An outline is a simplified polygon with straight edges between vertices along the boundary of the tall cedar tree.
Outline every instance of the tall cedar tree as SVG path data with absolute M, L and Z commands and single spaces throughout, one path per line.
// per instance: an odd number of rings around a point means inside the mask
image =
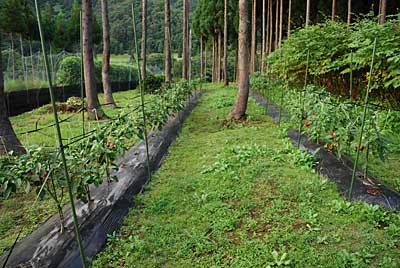
M 288 15 L 288 24 L 287 33 L 287 37 L 289 40 L 291 33 L 291 25 L 292 9 L 292 0 L 289 0 Z
M 104 119 L 105 115 L 101 107 L 99 102 L 98 97 L 96 86 L 95 75 L 95 69 L 93 57 L 93 47 L 92 24 L 93 21 L 92 16 L 92 0 L 82 0 L 82 14 L 83 22 L 82 20 L 83 46 L 83 53 L 84 73 L 85 87 L 87 102 L 87 108 L 88 118 L 91 120 Z
M 262 39 L 261 58 L 261 64 L 260 69 L 261 73 L 264 73 L 264 69 L 265 63 L 264 65 L 265 57 L 266 37 L 266 33 L 265 35 L 266 29 L 265 30 L 266 24 L 266 0 L 262 0 Z
M 113 98 L 111 85 L 110 78 L 110 30 L 108 10 L 108 0 L 101 0 L 101 7 L 103 31 L 103 49 L 102 72 L 102 79 L 104 94 L 105 103 L 106 103 L 108 107 L 115 108 L 117 107 Z
M 312 0 L 307 0 L 306 9 L 306 20 L 305 27 L 307 28 L 309 26 L 310 22 L 310 3 L 311 5 L 310 1 Z M 348 0 L 350 1 L 352 0 Z
M 247 108 L 249 93 L 249 80 L 248 47 L 247 41 L 248 29 L 248 6 L 247 0 L 239 0 L 239 23 L 238 40 L 239 51 L 238 66 L 239 86 L 237 98 L 234 105 L 233 109 L 230 113 L 230 117 L 236 120 L 244 120 L 246 116 L 246 112 Z
M 349 27 L 351 23 L 351 19 L 352 5 L 352 0 L 348 0 L 348 4 L 347 17 L 347 23 L 348 27 Z
M 189 17 L 189 7 L 188 0 L 184 0 L 183 9 L 183 45 L 182 43 L 183 48 L 182 59 L 183 59 L 182 72 L 182 79 L 187 80 L 188 80 L 188 68 L 189 58 L 188 60 L 189 54 L 189 47 L 188 49 L 189 43 L 189 21 L 188 23 Z
M 142 0 L 142 30 L 141 49 L 141 68 L 142 80 L 145 80 L 147 75 L 147 60 L 146 55 L 147 51 L 147 0 Z
M 164 22 L 165 26 L 164 49 L 164 53 L 165 61 L 164 59 L 165 65 L 165 82 L 170 83 L 172 78 L 171 71 L 172 66 L 171 59 L 171 31 L 170 6 L 170 0 L 165 0 L 164 5 L 164 16 L 165 20 Z
M 387 0 L 380 0 L 380 7 L 379 11 L 380 9 L 379 16 L 379 22 L 380 24 L 384 24 L 386 19 L 387 5 Z
M 26 152 L 16 135 L 14 131 L 11 123 L 8 117 L 8 113 L 6 104 L 5 100 L 4 85 L 2 58 L 0 54 L 0 155 L 4 155 L 12 151 L 16 154 L 23 154 Z M 0 48 L 1 46 L 2 33 L 0 31 Z
M 283 0 L 280 0 L 280 15 L 279 32 L 279 48 L 283 47 L 282 46 L 283 30 Z
M 228 86 L 229 83 L 228 78 L 228 0 L 225 0 L 224 3 L 224 60 L 223 58 L 224 66 L 224 72 L 223 70 L 224 76 L 223 74 L 224 81 L 224 85 L 227 86 Z
M 256 70 L 256 66 L 257 42 L 257 16 L 256 18 L 257 12 L 257 0 L 253 0 L 252 9 L 252 18 L 251 23 L 252 21 L 251 28 L 251 46 L 250 65 L 250 73 L 253 74 Z

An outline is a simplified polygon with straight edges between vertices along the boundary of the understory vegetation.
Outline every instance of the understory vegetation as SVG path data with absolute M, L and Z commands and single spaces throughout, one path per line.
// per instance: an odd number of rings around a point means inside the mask
M 15 126 L 22 125 L 18 128 L 25 131 L 18 133 L 22 141 L 26 142 L 27 154 L 22 156 L 14 156 L 11 151 L 8 156 L 0 158 L 0 190 L 2 206 L 0 207 L 2 211 L 0 221 L 1 252 L 10 247 L 21 227 L 26 235 L 38 224 L 57 210 L 60 217 L 61 232 L 63 227 L 63 215 L 62 208 L 64 204 L 67 184 L 64 179 L 62 165 L 56 145 L 55 130 L 52 126 L 49 106 L 45 106 L 29 114 L 25 114 L 12 119 Z M 64 138 L 67 142 L 65 148 L 69 165 L 69 173 L 74 182 L 74 196 L 84 202 L 91 201 L 89 186 L 98 186 L 103 182 L 104 176 L 109 182 L 115 179 L 112 175 L 112 170 L 118 167 L 116 162 L 136 140 L 142 140 L 144 136 L 143 120 L 139 108 L 139 94 L 132 91 L 115 94 L 126 106 L 119 110 L 113 110 L 108 120 L 96 122 L 86 123 L 84 133 L 82 133 L 81 113 L 68 113 L 62 116 Z M 146 127 L 149 131 L 160 128 L 165 124 L 171 115 L 183 109 L 187 98 L 198 88 L 195 81 L 178 83 L 159 91 L 151 96 L 147 96 L 145 105 Z M 17 216 L 23 213 L 30 209 L 24 207 L 16 214 L 11 208 L 18 203 L 28 206 L 34 199 L 34 191 L 37 195 L 43 186 L 40 197 L 47 200 L 42 205 L 38 205 L 28 216 L 22 220 Z M 26 126 L 27 121 L 41 122 L 33 130 Z M 46 209 L 52 204 L 54 209 Z M 6 200 L 11 197 L 10 201 Z
M 334 185 L 314 172 L 312 168 L 315 163 L 313 157 L 293 147 L 286 137 L 286 132 L 265 115 L 265 110 L 249 99 L 248 120 L 240 124 L 234 123 L 222 124 L 234 101 L 235 89 L 208 90 L 185 125 L 181 135 L 170 150 L 168 157 L 143 194 L 136 198 L 137 207 L 131 210 L 121 231 L 110 235 L 107 248 L 93 263 L 93 267 L 279 267 L 396 267 L 400 265 L 398 251 L 400 240 L 400 215 L 363 203 L 352 203 L 344 200 L 337 192 Z
M 372 85 L 372 94 L 389 109 L 399 109 L 399 102 L 400 72 L 399 68 L 400 60 L 400 16 L 389 17 L 385 24 L 378 24 L 370 17 L 361 19 L 349 27 L 347 24 L 328 20 L 294 32 L 289 39 L 284 42 L 282 48 L 268 56 L 267 63 L 270 67 L 269 72 L 277 76 L 286 71 L 290 80 L 297 83 L 303 83 L 306 68 L 315 85 L 322 86 L 329 91 L 348 98 L 362 98 L 365 94 L 369 77 L 371 77 Z M 371 57 L 375 37 L 377 41 L 375 59 L 372 71 L 370 74 Z
M 371 174 L 400 192 L 400 171 L 398 164 L 400 153 L 400 111 L 382 110 L 372 105 L 368 111 L 361 145 L 359 148 L 360 130 L 362 122 L 363 110 L 361 103 L 341 98 L 320 87 L 309 85 L 305 89 L 279 80 L 271 80 L 266 76 L 256 75 L 251 78 L 251 88 L 260 93 L 280 107 L 282 111 L 282 117 L 288 116 L 290 127 L 303 131 L 315 142 L 324 144 L 325 148 L 334 153 L 340 158 L 346 156 L 353 158 L 358 150 L 361 154 L 360 168 L 364 171 L 364 179 L 368 178 Z

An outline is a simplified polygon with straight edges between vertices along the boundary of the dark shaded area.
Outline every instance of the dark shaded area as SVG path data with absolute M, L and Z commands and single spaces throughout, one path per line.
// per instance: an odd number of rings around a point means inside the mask
M 303 150 L 307 151 L 312 154 L 317 158 L 318 162 L 316 169 L 318 173 L 323 175 L 336 184 L 339 193 L 347 199 L 349 195 L 349 191 L 353 170 L 354 163 L 346 158 L 338 159 L 335 155 L 324 148 L 324 144 L 318 144 L 310 140 L 306 134 L 301 135 L 300 146 Z M 353 200 L 363 201 L 373 205 L 378 205 L 386 209 L 400 211 L 400 194 L 380 183 L 377 179 L 372 176 L 369 176 L 368 180 L 364 179 L 362 170 L 358 170 L 353 192 Z M 264 107 L 268 106 L 266 110 L 268 115 L 270 115 L 276 122 L 279 118 L 279 107 L 272 102 L 266 99 L 260 94 L 256 92 L 252 92 L 253 97 L 257 103 Z M 294 130 L 290 130 L 288 136 L 296 147 L 297 145 L 299 137 L 299 132 Z
M 106 178 L 99 188 L 92 189 L 93 201 L 89 205 L 78 202 L 76 207 L 86 256 L 92 259 L 104 247 L 107 241 L 107 235 L 116 231 L 123 225 L 123 219 L 134 205 L 134 196 L 142 192 L 148 180 L 146 157 L 146 151 L 144 142 L 140 142 L 130 149 L 119 164 L 119 169 L 114 175 L 118 177 L 118 182 L 107 184 Z M 58 215 L 55 215 L 39 227 L 31 234 L 18 243 L 6 267 L 77 268 L 82 267 L 73 228 L 73 223 L 70 209 L 65 207 L 65 225 L 66 229 L 63 235 L 59 233 Z M 161 131 L 158 130 L 149 135 L 149 146 L 151 169 L 153 171 L 158 169 L 167 153 L 169 147 L 177 136 L 185 120 L 196 105 L 203 92 L 197 92 L 188 102 L 185 109 L 170 119 Z M 4 263 L 5 255 L 0 260 L 0 264 Z
M 15 116 L 32 110 L 38 108 L 42 106 L 50 103 L 50 94 L 48 88 L 43 88 L 39 89 L 32 89 L 21 91 L 9 92 L 5 93 L 5 98 L 9 116 Z M 65 102 L 68 98 L 73 97 L 81 97 L 81 89 L 79 85 L 76 86 L 69 86 L 55 87 L 54 89 L 56 101 L 61 102 Z M 111 82 L 111 87 L 114 92 L 124 91 L 136 88 L 138 83 L 134 82 L 125 81 L 123 82 Z M 103 87 L 101 83 L 97 85 L 97 89 L 99 93 L 103 93 Z

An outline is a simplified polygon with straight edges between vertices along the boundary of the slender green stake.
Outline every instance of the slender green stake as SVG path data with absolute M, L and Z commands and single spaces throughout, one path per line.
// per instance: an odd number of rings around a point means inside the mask
M 302 132 L 303 119 L 304 113 L 304 109 L 306 92 L 308 75 L 309 59 L 310 53 L 308 49 L 307 55 L 306 68 L 304 84 L 303 93 L 301 101 L 301 111 L 299 129 L 299 134 L 297 146 L 299 149 L 301 140 Z
M 370 87 L 371 89 L 372 74 L 375 57 L 376 50 L 377 38 L 375 38 L 373 49 L 371 64 L 370 69 L 370 73 L 367 90 L 365 97 L 364 107 L 361 126 L 360 137 L 357 151 L 356 155 L 356 159 L 354 164 L 352 178 L 350 187 L 349 192 L 349 200 L 352 200 L 353 190 L 354 185 L 356 177 L 357 167 L 359 162 L 360 152 L 360 148 L 362 143 L 366 117 L 367 113 L 369 99 Z
M 284 78 L 285 86 L 284 90 L 281 90 L 280 102 L 279 115 L 278 125 L 280 126 L 281 124 L 282 115 L 282 111 L 284 103 L 283 104 L 284 98 L 284 92 L 288 90 L 289 86 L 288 74 L 286 73 L 287 71 L 287 67 L 286 62 L 285 60 L 284 71 Z
M 352 99 L 353 89 L 353 52 L 351 49 L 350 64 L 350 100 Z
M 80 52 L 81 62 L 81 66 L 80 70 L 81 74 L 81 79 L 80 83 L 81 91 L 81 97 L 82 105 L 81 103 L 82 117 L 82 131 L 83 137 L 85 134 L 85 116 L 84 112 L 85 106 L 85 101 L 84 96 L 85 98 L 84 91 L 84 74 L 83 55 L 83 41 L 82 22 L 82 11 L 80 11 L 80 47 L 81 51 Z
M 87 268 L 86 258 L 84 252 L 82 240 L 80 234 L 79 227 L 74 200 L 72 189 L 73 189 L 72 182 L 69 176 L 68 168 L 65 154 L 64 149 L 57 110 L 55 102 L 54 92 L 50 70 L 49 66 L 48 57 L 47 57 L 43 34 L 41 24 L 41 18 L 38 0 L 35 0 L 35 4 L 38 26 L 40 35 L 41 43 L 44 59 L 46 72 L 49 84 L 49 91 L 51 99 L 52 106 L 55 123 L 59 148 L 60 153 L 63 165 L 64 173 L 65 178 L 67 182 L 69 196 L 72 213 L 73 217 L 74 229 L 78 245 L 83 267 Z
M 146 150 L 146 156 L 148 172 L 149 179 L 151 179 L 151 171 L 149 153 L 149 148 L 148 143 L 146 118 L 145 112 L 144 95 L 144 87 L 143 82 L 141 76 L 141 69 L 139 61 L 139 53 L 137 41 L 136 29 L 135 16 L 134 7 L 134 3 L 132 3 L 132 20 L 133 24 L 134 40 L 136 58 L 136 62 L 138 71 L 138 76 L 140 92 L 141 104 L 141 108 L 143 119 L 143 126 L 144 138 Z

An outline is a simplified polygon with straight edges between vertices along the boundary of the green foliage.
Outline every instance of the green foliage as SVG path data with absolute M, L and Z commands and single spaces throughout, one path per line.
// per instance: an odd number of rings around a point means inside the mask
M 334 185 L 307 169 L 299 169 L 287 155 L 286 140 L 282 138 L 276 125 L 265 115 L 265 111 L 250 99 L 248 109 L 248 120 L 242 124 L 236 124 L 228 128 L 221 123 L 232 107 L 218 107 L 220 98 L 234 103 L 237 92 L 234 88 L 220 88 L 213 85 L 203 96 L 201 101 L 186 122 L 181 135 L 170 149 L 163 165 L 146 188 L 144 193 L 135 199 L 136 206 L 125 219 L 124 227 L 111 238 L 105 250 L 98 255 L 92 266 L 97 268 L 104 267 L 224 267 L 246 268 L 253 267 L 275 267 L 356 268 L 377 267 L 386 268 L 399 266 L 400 260 L 398 249 L 400 218 L 397 213 L 383 211 L 358 202 L 348 204 L 338 193 Z M 381 219 L 391 225 L 376 225 Z M 290 145 L 293 152 L 299 150 Z
M 158 75 L 148 74 L 147 73 L 146 78 L 143 82 L 146 92 L 147 93 L 151 94 L 159 90 L 162 86 L 164 84 L 165 78 L 163 75 Z
M 143 139 L 144 127 L 141 113 L 135 109 L 135 113 L 129 112 L 121 112 L 114 120 L 98 126 L 95 132 L 84 139 L 76 142 L 66 148 L 66 152 L 70 176 L 74 183 L 74 190 L 76 197 L 86 202 L 90 199 L 89 185 L 99 186 L 103 181 L 105 175 L 110 182 L 115 179 L 112 175 L 112 170 L 118 167 L 116 161 L 128 148 L 130 141 L 135 134 L 139 139 Z M 28 149 L 28 154 L 18 157 L 11 155 L 0 159 L 0 194 L 6 199 L 13 193 L 18 193 L 22 190 L 28 193 L 33 185 L 38 189 L 44 184 L 47 175 L 52 176 L 50 181 L 64 189 L 66 185 L 60 163 L 56 156 L 57 152 L 35 146 Z M 183 109 L 188 96 L 196 90 L 197 82 L 186 82 L 174 85 L 162 91 L 146 106 L 147 128 L 152 129 L 159 129 L 165 124 L 170 116 Z M 69 100 L 72 104 L 77 102 Z M 52 190 L 52 194 L 57 192 Z M 62 205 L 57 201 L 57 205 Z
M 56 79 L 56 83 L 59 85 L 75 85 L 79 83 L 81 76 L 81 61 L 80 57 L 74 56 L 68 56 L 63 59 L 60 63 L 58 67 Z M 110 77 L 112 82 L 125 81 L 136 81 L 137 83 L 136 76 L 137 72 L 133 68 L 128 65 L 116 64 L 110 64 Z M 101 62 L 96 60 L 95 65 L 95 72 L 96 82 L 99 83 L 101 82 Z
M 309 135 L 310 138 L 318 143 L 323 143 L 326 149 L 337 154 L 340 158 L 345 155 L 350 157 L 358 151 L 363 155 L 372 154 L 375 159 L 379 159 L 378 164 L 383 166 L 389 155 L 400 153 L 400 149 L 396 136 L 399 130 L 399 125 L 397 121 L 400 115 L 400 112 L 392 111 L 384 111 L 370 108 L 367 115 L 362 140 L 362 144 L 360 148 L 358 146 L 363 111 L 363 107 L 357 103 L 343 100 L 321 88 L 311 85 L 308 86 L 304 95 L 303 89 L 294 86 L 288 88 L 278 80 L 276 81 L 270 80 L 265 76 L 255 75 L 250 78 L 251 88 L 259 92 L 280 106 L 290 119 L 290 126 L 298 130 L 300 119 L 302 122 L 302 130 Z M 392 185 L 398 189 L 398 179 L 394 174 L 390 180 Z M 302 115 L 302 107 L 304 99 L 304 112 Z
M 392 17 L 383 25 L 377 24 L 375 19 L 365 18 L 355 23 L 348 29 L 346 24 L 339 22 L 328 21 L 295 31 L 289 40 L 285 41 L 282 49 L 273 53 L 268 59 L 272 66 L 272 73 L 279 74 L 286 68 L 291 78 L 299 82 L 303 80 L 306 67 L 307 52 L 310 51 L 309 72 L 317 84 L 324 85 L 330 90 L 343 95 L 349 96 L 349 77 L 351 62 L 351 53 L 353 53 L 353 71 L 355 94 L 362 95 L 368 78 L 372 75 L 373 89 L 381 91 L 377 93 L 383 95 L 385 91 L 397 90 L 400 86 L 400 71 L 399 67 L 400 59 L 400 31 L 399 27 L 400 17 Z M 377 50 L 373 73 L 369 74 L 371 61 L 374 38 L 377 38 Z

